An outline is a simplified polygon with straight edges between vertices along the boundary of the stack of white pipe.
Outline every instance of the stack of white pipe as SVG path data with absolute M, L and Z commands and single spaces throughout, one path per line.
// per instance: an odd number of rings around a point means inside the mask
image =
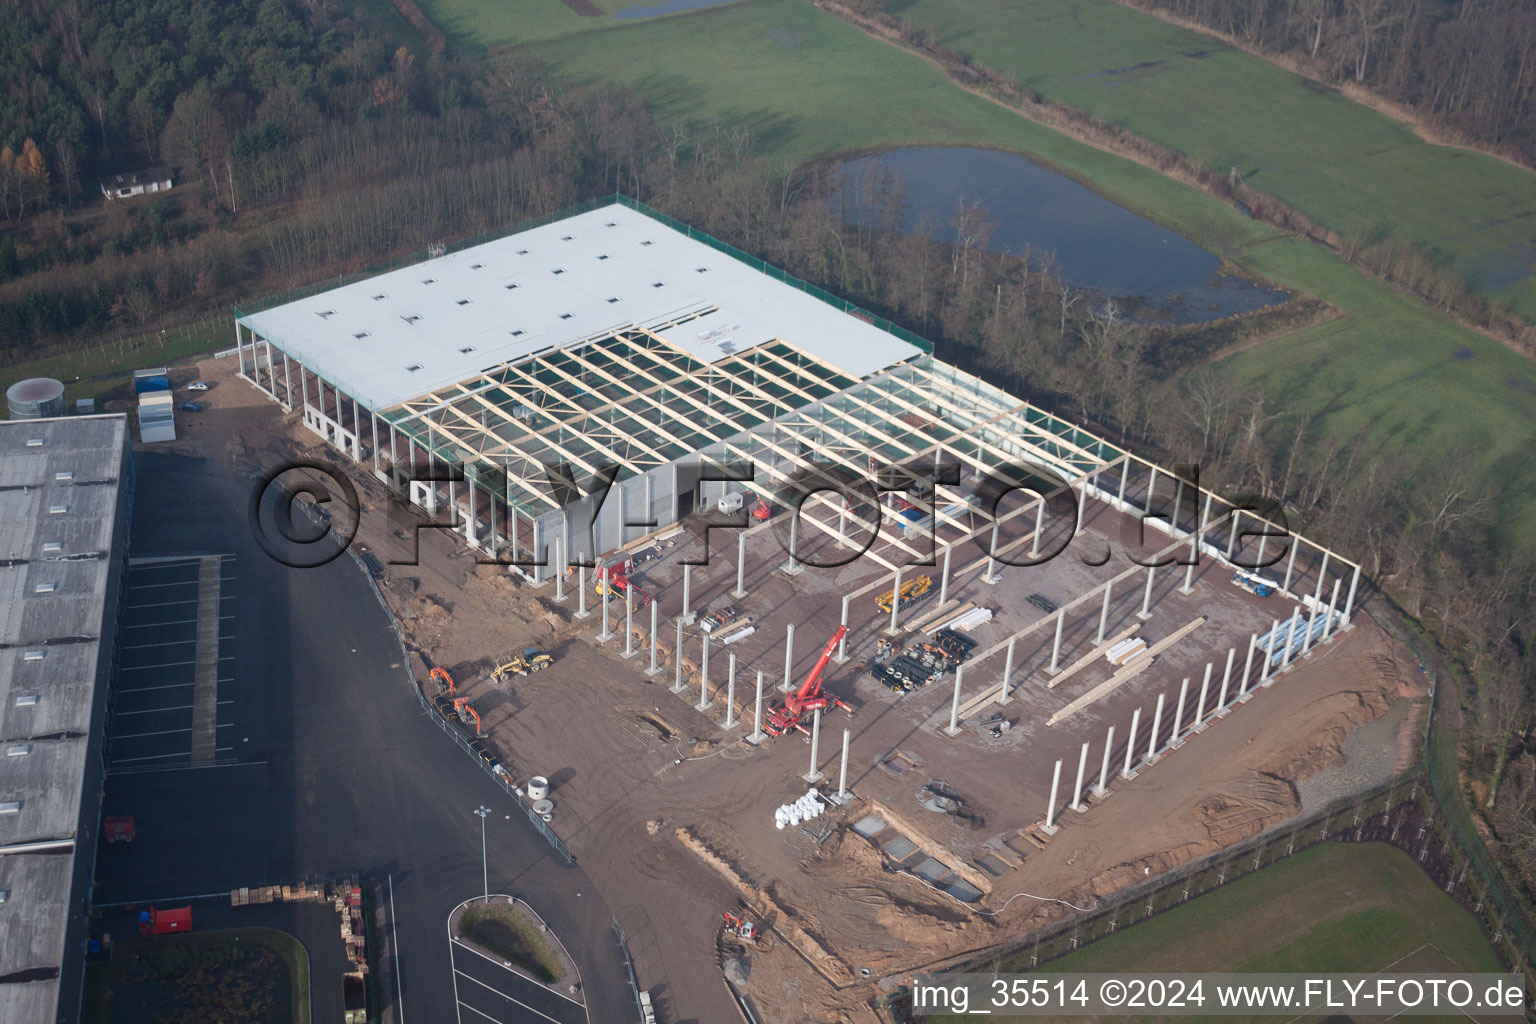
M 775 813 L 775 827 L 780 830 L 818 816 L 826 810 L 820 792 L 813 787 L 803 796 L 793 802 L 779 807 Z

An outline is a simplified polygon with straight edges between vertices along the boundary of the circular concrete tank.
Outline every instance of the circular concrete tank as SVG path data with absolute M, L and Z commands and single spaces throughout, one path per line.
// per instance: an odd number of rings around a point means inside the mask
M 6 390 L 6 398 L 10 420 L 24 420 L 65 416 L 66 410 L 63 382 L 48 378 L 32 378 L 18 382 Z
M 530 800 L 537 801 L 547 798 L 550 788 L 547 778 L 540 776 L 533 776 L 528 782 L 526 788 L 527 795 Z

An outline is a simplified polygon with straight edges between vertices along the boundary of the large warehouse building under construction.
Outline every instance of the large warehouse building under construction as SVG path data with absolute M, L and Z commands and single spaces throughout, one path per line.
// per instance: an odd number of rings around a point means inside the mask
M 1039 483 L 1025 465 L 1044 468 L 1082 494 L 1125 507 L 1128 487 L 1150 498 L 1160 472 L 1151 463 L 934 357 L 922 340 L 625 198 L 616 197 L 593 208 L 298 300 L 236 317 L 241 374 L 289 410 L 300 410 L 307 428 L 438 514 L 453 509 L 467 542 L 509 561 L 539 563 L 518 571 L 546 580 L 562 557 L 602 556 L 667 526 L 731 489 L 783 496 L 791 480 L 840 474 L 864 479 L 875 467 L 937 461 L 960 471 L 960 483 L 939 487 L 928 513 L 935 532 L 982 539 L 995 527 L 977 488 L 983 478 Z M 845 528 L 840 504 L 824 491 L 808 505 L 799 528 L 826 535 Z M 697 486 L 690 468 L 704 461 L 753 465 L 752 483 Z M 559 481 L 561 466 L 580 487 L 617 467 L 590 534 L 591 506 Z M 1185 537 L 1230 511 L 1217 495 L 1190 490 L 1206 498 L 1204 510 L 1164 530 Z M 903 541 L 899 520 L 869 556 L 886 565 L 925 552 Z M 1328 552 L 1303 540 L 1305 563 L 1327 567 Z

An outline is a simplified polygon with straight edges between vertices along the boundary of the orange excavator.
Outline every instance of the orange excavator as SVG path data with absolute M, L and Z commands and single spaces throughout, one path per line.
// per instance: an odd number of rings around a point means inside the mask
M 596 593 L 605 598 L 614 598 L 622 601 L 626 593 L 632 591 L 638 607 L 647 607 L 652 603 L 653 597 L 628 578 L 628 572 L 632 570 L 632 561 L 627 559 L 609 566 L 597 566 L 594 571 Z
M 784 735 L 793 728 L 809 735 L 809 730 L 804 720 L 814 712 L 834 704 L 851 715 L 854 709 L 843 701 L 822 691 L 821 684 L 826 667 L 838 645 L 848 633 L 848 626 L 839 626 L 810 672 L 798 690 L 786 695 L 782 705 L 769 711 L 765 725 L 768 732 L 775 737 Z
M 455 692 L 455 687 L 453 678 L 447 670 L 439 666 L 431 669 L 428 677 L 437 684 L 439 693 L 446 692 L 449 696 L 453 696 Z
M 482 735 L 482 723 L 477 711 L 468 697 L 460 697 L 453 700 L 453 707 L 460 719 L 466 724 L 473 723 L 475 727 L 475 733 L 477 737 Z

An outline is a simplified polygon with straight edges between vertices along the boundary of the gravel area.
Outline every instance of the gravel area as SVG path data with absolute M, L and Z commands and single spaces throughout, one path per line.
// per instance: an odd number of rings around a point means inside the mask
M 1346 761 L 1315 774 L 1297 784 L 1304 814 L 1337 800 L 1386 782 L 1392 777 L 1397 757 L 1397 733 L 1407 716 L 1412 702 L 1407 699 L 1399 699 L 1383 714 L 1362 726 L 1346 739 L 1341 749 Z

